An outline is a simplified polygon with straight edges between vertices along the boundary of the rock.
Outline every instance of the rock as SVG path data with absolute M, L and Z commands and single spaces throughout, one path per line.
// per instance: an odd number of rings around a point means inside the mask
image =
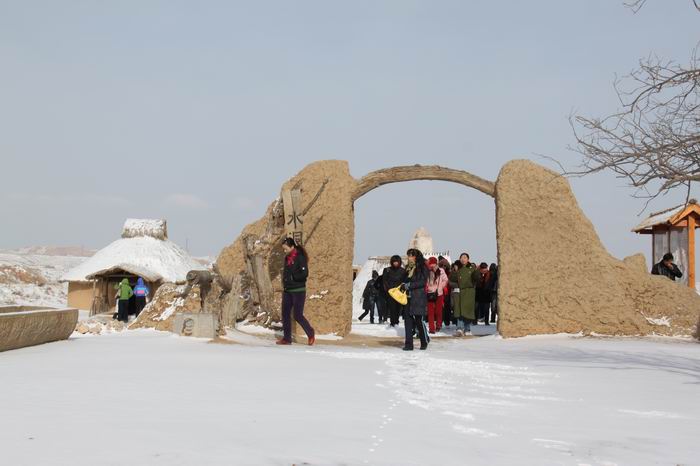
M 90 328 L 86 323 L 82 322 L 80 322 L 76 327 L 76 332 L 77 332 L 81 334 L 86 334 L 89 332 Z
M 567 180 L 553 172 L 529 161 L 511 161 L 501 169 L 496 186 L 498 256 L 500 265 L 499 312 L 499 330 L 502 336 L 511 337 L 548 333 L 595 333 L 611 335 L 691 335 L 700 311 L 700 297 L 692 290 L 664 278 L 650 275 L 640 257 L 634 256 L 623 262 L 612 257 L 603 246 L 593 226 L 580 209 Z M 669 326 L 654 325 L 654 320 L 668 318 Z
M 627 266 L 637 271 L 647 272 L 646 258 L 643 254 L 639 253 L 625 258 L 623 261 Z
M 118 321 L 111 321 L 108 325 L 108 327 L 112 329 L 113 331 L 120 332 L 125 330 L 126 326 L 124 322 Z
M 197 313 L 201 311 L 200 298 L 199 299 L 198 287 L 194 287 L 192 292 L 185 298 L 181 298 L 180 295 L 184 290 L 184 285 L 177 285 L 170 283 L 165 283 L 159 287 L 151 302 L 145 307 L 139 315 L 132 323 L 128 325 L 128 329 L 147 328 L 152 328 L 162 331 L 171 331 L 173 317 L 177 312 Z
M 311 272 L 307 285 L 308 295 L 317 294 L 322 290 L 329 290 L 323 300 L 308 300 L 305 314 L 318 334 L 335 333 L 346 336 L 351 330 L 352 308 L 352 263 L 354 251 L 354 228 L 353 195 L 357 183 L 350 173 L 348 163 L 344 161 L 321 161 L 310 165 L 284 184 L 283 189 L 300 188 L 303 208 L 313 203 L 304 216 L 304 244 L 310 256 L 309 268 Z M 260 220 L 246 227 L 238 239 L 222 251 L 216 263 L 219 272 L 234 284 L 232 293 L 221 304 L 224 325 L 232 325 L 237 320 L 247 316 L 257 317 L 263 323 L 279 322 L 282 289 L 280 277 L 284 258 L 281 243 L 285 236 L 285 222 L 283 209 L 280 201 L 275 201 Z M 318 194 L 327 181 L 326 187 Z
M 94 324 L 96 325 L 91 325 L 89 328 L 89 333 L 91 334 L 98 335 L 102 333 L 103 328 L 101 324 Z

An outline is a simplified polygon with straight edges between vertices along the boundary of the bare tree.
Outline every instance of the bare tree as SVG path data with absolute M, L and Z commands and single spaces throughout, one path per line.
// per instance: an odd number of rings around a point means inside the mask
M 581 176 L 610 169 L 620 178 L 626 179 L 629 185 L 636 188 L 634 196 L 651 200 L 678 188 L 685 188 L 689 199 L 692 183 L 700 181 L 700 64 L 697 45 L 687 65 L 653 56 L 640 60 L 639 67 L 623 78 L 615 81 L 614 86 L 622 107 L 618 113 L 602 118 L 592 118 L 572 114 L 570 121 L 577 143 L 572 149 L 582 155 L 582 163 L 575 171 L 563 170 L 569 176 Z M 636 12 L 642 8 L 647 0 L 637 0 L 624 4 Z M 699 0 L 693 0 L 694 7 L 700 12 Z

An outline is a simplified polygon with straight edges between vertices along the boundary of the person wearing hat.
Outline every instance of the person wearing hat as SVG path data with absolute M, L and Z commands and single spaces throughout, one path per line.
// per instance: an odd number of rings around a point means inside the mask
M 427 287 L 427 305 L 429 333 L 434 334 L 442 329 L 443 317 L 443 311 L 445 296 L 445 289 L 448 283 L 448 277 L 442 268 L 438 266 L 438 261 L 435 257 L 431 257 L 428 261 L 429 275 Z
M 127 278 L 124 278 L 121 282 L 115 285 L 115 289 L 117 290 L 118 308 L 118 315 L 117 319 L 123 322 L 128 323 L 128 319 L 129 301 L 133 295 L 133 291 Z

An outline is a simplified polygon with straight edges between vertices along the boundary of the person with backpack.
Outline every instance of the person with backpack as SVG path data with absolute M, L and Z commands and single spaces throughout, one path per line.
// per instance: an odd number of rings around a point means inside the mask
M 414 347 L 413 343 L 414 327 L 417 331 L 421 342 L 420 350 L 426 350 L 428 346 L 428 338 L 423 320 L 427 313 L 427 297 L 426 288 L 428 281 L 429 271 L 423 253 L 416 249 L 408 249 L 407 254 L 409 263 L 407 267 L 406 282 L 402 285 L 408 294 L 408 304 L 404 310 L 405 332 L 405 343 L 403 349 L 405 351 L 412 351 Z
M 375 309 L 377 293 L 375 283 L 379 275 L 377 271 L 372 271 L 372 278 L 368 281 L 366 285 L 362 296 L 364 313 L 358 317 L 358 321 L 362 321 L 369 313 L 370 317 L 370 323 L 374 325 L 375 319 Z
M 389 290 L 400 286 L 405 281 L 406 275 L 406 271 L 402 266 L 402 260 L 400 256 L 396 255 L 391 257 L 390 266 L 383 270 L 383 281 L 384 289 L 387 294 Z M 393 299 L 387 299 L 387 307 L 391 326 L 393 327 L 399 324 L 399 317 L 402 313 L 403 307 L 398 302 Z
M 118 310 L 117 315 L 117 320 L 118 320 L 128 324 L 129 301 L 134 294 L 132 289 L 127 278 L 124 278 L 121 282 L 115 285 L 115 290 L 117 290 L 117 299 L 118 301 L 117 306 Z
M 282 310 L 283 338 L 278 340 L 275 344 L 282 345 L 292 345 L 292 317 L 304 330 L 308 339 L 308 345 L 312 346 L 315 342 L 315 331 L 303 314 L 306 297 L 306 283 L 309 275 L 308 264 L 308 255 L 305 249 L 292 238 L 286 238 L 281 245 L 285 253 L 284 266 L 282 275 L 283 287 Z
M 140 313 L 146 305 L 146 301 L 148 296 L 150 292 L 149 288 L 145 285 L 144 281 L 140 276 L 137 280 L 137 285 L 134 287 L 133 292 L 135 299 L 135 314 L 137 318 Z
M 438 266 L 438 261 L 435 257 L 431 257 L 428 262 L 429 276 L 427 287 L 427 306 L 429 333 L 434 334 L 441 330 L 443 321 L 443 310 L 445 298 L 445 289 L 449 281 L 447 276 L 441 267 Z

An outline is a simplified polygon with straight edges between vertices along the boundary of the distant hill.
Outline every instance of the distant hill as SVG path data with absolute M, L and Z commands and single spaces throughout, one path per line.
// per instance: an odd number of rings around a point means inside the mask
M 56 256 L 79 257 L 91 257 L 98 251 L 78 246 L 33 246 L 23 248 L 8 250 L 1 250 L 3 252 L 20 255 L 33 255 Z

